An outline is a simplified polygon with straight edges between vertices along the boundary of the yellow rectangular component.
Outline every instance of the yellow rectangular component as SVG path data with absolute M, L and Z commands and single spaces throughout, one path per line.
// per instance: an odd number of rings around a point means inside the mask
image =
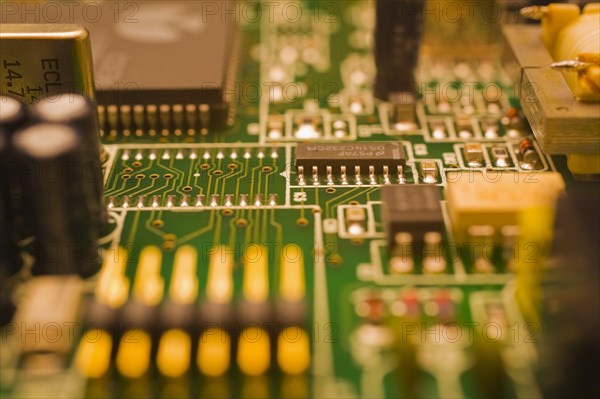
M 94 98 L 94 88 L 91 47 L 88 30 L 78 25 L 72 24 L 0 24 L 0 93 L 6 95 L 14 97 L 28 104 L 36 102 L 41 97 L 68 92 L 73 92 L 85 95 L 89 98 Z
M 526 173 L 506 172 L 494 173 L 452 172 L 447 175 L 448 186 L 445 194 L 456 240 L 460 243 L 468 238 L 467 229 L 471 226 L 492 226 L 497 232 L 504 226 L 518 226 L 518 213 L 527 208 L 549 206 L 552 210 L 557 197 L 566 187 L 560 174 L 554 172 Z

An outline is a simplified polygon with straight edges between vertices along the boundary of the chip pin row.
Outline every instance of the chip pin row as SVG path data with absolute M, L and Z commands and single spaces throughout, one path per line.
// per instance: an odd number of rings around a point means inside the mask
M 368 166 L 368 176 L 362 174 L 362 168 L 358 165 L 354 167 L 353 185 L 362 185 L 366 184 L 373 185 L 379 185 L 378 175 L 374 166 Z M 312 166 L 311 171 L 311 182 L 313 186 L 321 186 L 321 174 L 318 166 Z M 326 185 L 331 186 L 335 185 L 335 177 L 332 166 L 326 166 L 325 173 Z M 350 180 L 346 166 L 340 166 L 339 180 L 340 184 L 345 185 L 350 184 Z M 301 187 L 307 185 L 307 179 L 305 175 L 305 170 L 304 166 L 297 166 L 297 173 L 298 183 Z M 390 176 L 390 170 L 389 166 L 383 166 L 382 180 L 384 185 L 392 184 L 392 179 Z M 396 171 L 397 175 L 396 182 L 399 184 L 406 184 L 406 179 L 404 175 L 404 166 L 398 166 Z
M 164 104 L 152 105 L 116 105 L 98 106 L 98 111 L 101 133 L 116 136 L 119 132 L 126 136 L 133 134 L 140 136 L 146 132 L 150 135 L 156 135 L 159 131 L 163 136 L 172 133 L 180 135 L 184 132 L 191 136 L 198 132 L 204 135 L 208 133 L 211 120 L 210 115 L 210 106 L 206 104 L 189 104 L 183 105 L 179 104 L 171 105 Z
M 140 149 L 133 151 L 126 149 L 122 152 L 120 158 L 124 161 L 132 160 L 141 161 L 147 159 L 152 161 L 157 159 L 168 160 L 173 158 L 178 160 L 189 159 L 218 160 L 228 159 L 235 160 L 241 158 L 246 159 L 250 159 L 254 157 L 261 159 L 268 158 L 275 159 L 279 158 L 279 153 L 275 147 L 269 151 L 262 149 L 232 149 L 227 151 L 220 149 L 206 149 L 194 148 L 188 149 L 180 148 L 178 149 L 165 149 L 161 150 L 151 149 Z
M 180 197 L 173 195 L 168 195 L 164 198 L 159 195 L 154 195 L 149 198 L 145 195 L 141 195 L 134 197 L 127 195 L 122 197 L 114 196 L 110 196 L 107 201 L 107 207 L 111 209 L 124 208 L 122 209 L 133 208 L 158 208 L 163 206 L 169 208 L 181 208 L 192 207 L 201 208 L 205 207 L 212 208 L 221 207 L 230 208 L 235 206 L 244 207 L 260 207 L 267 206 L 272 207 L 278 205 L 278 195 L 275 193 L 270 193 L 265 201 L 264 194 L 255 194 L 252 201 L 249 200 L 249 194 L 240 194 L 237 203 L 233 194 L 225 194 L 222 199 L 218 194 L 212 194 L 207 197 L 205 194 L 199 194 L 194 197 L 189 195 L 183 195 Z

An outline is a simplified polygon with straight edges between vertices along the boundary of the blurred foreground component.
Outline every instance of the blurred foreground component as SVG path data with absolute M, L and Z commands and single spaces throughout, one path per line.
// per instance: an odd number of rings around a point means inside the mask
M 504 27 L 504 34 L 507 45 L 503 61 L 512 80 L 517 83 L 517 94 L 535 135 L 544 152 L 551 154 L 568 154 L 568 168 L 578 180 L 597 180 L 600 176 L 600 149 L 598 145 L 600 137 L 600 108 L 597 103 L 600 99 L 600 3 L 586 4 L 581 12 L 578 6 L 571 4 L 551 4 L 546 7 L 526 8 L 521 13 L 542 20 L 542 26 L 524 25 L 508 25 Z
M 377 0 L 376 6 L 375 55 L 375 62 L 377 70 L 374 88 L 375 97 L 392 103 L 392 116 L 394 124 L 415 126 L 415 106 L 417 91 L 415 76 L 415 70 L 418 62 L 419 50 L 423 28 L 423 14 L 424 0 Z
M 600 199 L 598 187 L 593 190 L 580 190 L 558 201 L 552 262 L 543 286 L 543 300 L 540 351 L 540 362 L 538 376 L 544 397 L 550 399 L 569 397 L 600 397 L 600 392 L 597 377 L 600 373 L 600 368 L 597 360 L 600 356 L 600 293 L 598 289 L 600 256 L 598 245 L 600 241 L 600 210 L 598 206 Z

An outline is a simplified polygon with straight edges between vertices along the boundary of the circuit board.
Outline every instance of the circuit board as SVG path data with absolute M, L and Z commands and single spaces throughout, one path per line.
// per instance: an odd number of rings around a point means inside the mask
M 506 225 L 498 239 L 483 226 L 478 232 L 469 226 L 493 210 L 473 211 L 460 185 L 465 178 L 490 187 L 491 203 L 514 204 L 525 196 L 554 195 L 591 183 L 576 182 L 567 169 L 565 157 L 545 155 L 523 115 L 515 88 L 499 56 L 434 58 L 423 54 L 416 74 L 420 90 L 414 125 L 400 126 L 392 121 L 392 104 L 373 98 L 375 72 L 372 38 L 374 3 L 365 1 L 295 3 L 273 10 L 273 18 L 243 18 L 238 24 L 238 47 L 228 124 L 202 132 L 183 129 L 129 130 L 102 125 L 104 193 L 109 222 L 100 239 L 104 266 L 126 253 L 122 274 L 127 283 L 120 315 L 128 314 L 128 303 L 145 296 L 137 292 L 142 261 L 158 261 L 155 278 L 161 291 L 151 307 L 152 331 L 145 335 L 133 327 L 118 326 L 132 333 L 112 333 L 113 353 L 100 377 L 82 366 L 84 347 L 95 324 L 89 309 L 102 282 L 102 272 L 86 279 L 80 314 L 62 364 L 31 367 L 20 358 L 19 332 L 2 330 L 2 398 L 186 398 L 190 397 L 291 398 L 535 398 L 543 397 L 537 378 L 541 323 L 529 300 L 517 297 L 524 289 L 535 298 L 532 277 L 523 276 L 523 264 L 540 265 L 545 257 L 539 246 L 522 244 L 509 229 L 517 225 L 531 233 L 529 244 L 544 227 L 527 229 L 527 216 L 516 216 L 513 208 L 498 216 Z M 191 335 L 192 361 L 184 373 L 168 374 L 179 366 L 160 364 L 162 323 L 185 283 L 194 280 L 193 306 L 200 308 L 211 300 L 218 270 L 230 266 L 227 324 L 237 355 L 220 373 L 201 365 L 199 334 L 215 321 L 200 315 Z M 152 356 L 141 375 L 118 362 L 143 363 L 136 351 L 121 355 L 127 338 L 138 344 L 149 337 Z M 440 214 L 413 243 L 393 235 L 408 218 L 417 225 L 434 211 Z M 197 262 L 187 278 L 176 277 L 174 264 L 190 250 Z M 304 294 L 299 317 L 282 305 L 295 289 Z M 266 361 L 258 350 L 243 351 L 241 341 L 261 342 L 260 334 L 268 334 Z M 281 341 L 307 343 L 285 361 Z M 262 295 L 267 312 L 245 307 L 252 297 Z M 291 262 L 302 266 L 291 278 L 286 268 Z M 248 270 L 252 264 L 259 264 L 255 281 Z M 260 373 L 251 371 L 263 361 L 267 364 Z M 382 159 L 381 168 L 365 159 Z M 247 287 L 254 282 L 264 291 Z M 410 250 L 408 258 L 397 251 Z M 33 262 L 26 256 L 25 269 Z

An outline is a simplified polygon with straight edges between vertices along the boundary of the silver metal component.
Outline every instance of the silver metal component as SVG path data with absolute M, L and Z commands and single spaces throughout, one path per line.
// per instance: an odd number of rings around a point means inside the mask
M 524 18 L 532 20 L 540 20 L 547 14 L 548 10 L 547 6 L 528 6 L 520 9 L 519 14 Z
M 217 207 L 219 204 L 219 196 L 216 194 L 212 194 L 210 197 L 210 206 L 213 207 Z
M 158 195 L 154 195 L 152 199 L 152 204 L 150 205 L 154 208 L 158 208 L 160 205 L 161 201 L 161 197 Z
M 358 185 L 362 185 L 361 170 L 360 166 L 356 165 L 358 166 L 355 166 L 355 184 Z
M 233 195 L 231 194 L 226 194 L 225 197 L 224 206 L 229 207 L 233 206 Z
M 562 60 L 564 61 L 555 62 L 550 65 L 551 68 L 563 71 L 574 72 L 579 72 L 584 70 L 597 64 L 575 60 Z
M 348 180 L 347 175 L 346 166 L 341 166 L 340 169 L 340 175 L 341 183 L 342 185 L 346 185 L 348 184 Z
M 370 183 L 371 185 L 375 185 L 378 184 L 376 177 L 375 170 L 374 166 L 369 166 L 369 177 Z
M 303 186 L 306 184 L 304 176 L 304 167 L 299 165 L 297 174 L 298 178 L 298 184 L 302 186 Z
M 196 197 L 196 201 L 195 206 L 198 207 L 203 207 L 205 202 L 205 196 L 201 194 L 198 194 Z
M 256 194 L 254 200 L 254 204 L 257 208 L 258 207 L 262 206 L 263 202 L 263 195 L 261 194 Z
M 400 232 L 395 235 L 394 239 L 396 243 L 390 261 L 390 272 L 396 274 L 402 274 L 411 273 L 414 269 L 413 242 L 413 238 L 410 233 Z
M 442 238 L 441 234 L 437 232 L 428 232 L 424 234 L 423 263 L 423 268 L 424 272 L 433 274 L 438 273 L 442 273 L 446 270 L 447 264 L 444 253 Z
M 485 138 L 490 139 L 494 139 L 498 137 L 499 128 L 497 119 L 491 118 L 484 118 L 481 122 L 482 128 Z
M 269 194 L 269 206 L 275 206 L 277 205 L 277 201 L 278 195 L 276 193 L 273 193 Z
M 144 195 L 140 195 L 138 198 L 137 205 L 138 208 L 143 208 L 145 204 L 145 197 Z
M 438 171 L 436 162 L 432 161 L 422 161 L 420 164 L 421 178 L 424 183 L 431 184 L 436 184 L 438 177 Z
M 127 105 L 121 105 L 120 108 L 119 113 L 120 111 L 120 117 L 121 125 L 124 130 L 128 132 L 132 130 L 132 116 L 131 112 L 132 110 L 131 106 Z
M 182 198 L 180 205 L 182 207 L 187 207 L 189 204 L 189 195 L 183 195 Z
M 240 197 L 239 204 L 241 207 L 245 207 L 248 206 L 248 195 L 246 194 L 241 194 Z
M 333 174 L 332 168 L 331 166 L 327 166 L 326 168 L 327 184 L 328 185 L 334 185 Z
M 495 268 L 489 258 L 489 253 L 490 245 L 494 243 L 495 229 L 489 225 L 473 225 L 468 228 L 467 233 L 474 251 L 473 252 L 473 268 L 476 273 L 495 273 Z
M 174 205 L 174 196 L 172 195 L 168 195 L 166 204 L 167 208 L 172 208 Z
M 398 178 L 398 183 L 401 184 L 406 184 L 406 179 L 404 176 L 404 167 L 402 166 L 398 166 L 397 170 Z
M 130 196 L 127 195 L 123 197 L 122 208 L 128 208 L 129 206 Z
M 390 177 L 389 174 L 389 168 L 386 164 L 386 166 L 383 166 L 383 183 L 386 185 L 390 185 L 391 183 Z
M 516 246 L 518 243 L 518 238 L 520 234 L 519 226 L 511 225 L 507 225 L 502 227 L 500 232 L 502 237 L 502 256 L 505 262 L 506 266 L 508 270 L 514 271 L 515 267 L 515 263 L 518 252 Z
M 319 175 L 317 166 L 313 166 L 312 169 L 312 175 L 313 185 L 318 186 L 320 183 Z
M 480 143 L 474 142 L 469 143 L 465 143 L 464 148 L 465 157 L 467 162 L 467 166 L 472 167 L 478 168 L 483 166 L 484 158 L 483 151 L 483 147 Z
M 346 227 L 348 234 L 355 236 L 361 235 L 365 233 L 367 216 L 366 211 L 363 207 L 358 207 L 354 206 L 346 209 L 345 212 L 345 219 Z
M 504 146 L 493 146 L 491 149 L 491 154 L 494 166 L 502 168 L 509 167 L 510 165 L 510 156 L 507 150 Z

